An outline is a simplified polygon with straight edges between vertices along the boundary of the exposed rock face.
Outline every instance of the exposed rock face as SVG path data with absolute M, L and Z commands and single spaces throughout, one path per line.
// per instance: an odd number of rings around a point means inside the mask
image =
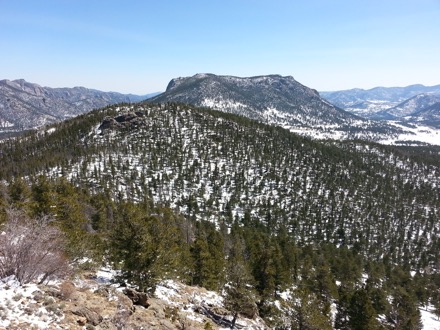
M 254 303 L 253 303 L 245 306 L 241 312 L 241 316 L 242 315 L 247 318 L 251 319 L 255 319 L 259 314 L 258 313 L 258 306 Z
M 1 302 L 9 308 L 1 310 L 0 329 L 69 329 L 74 330 L 95 329 L 110 330 L 125 329 L 190 330 L 217 329 L 224 325 L 231 326 L 232 313 L 223 307 L 221 295 L 217 292 L 209 291 L 203 288 L 190 286 L 171 280 L 165 280 L 158 285 L 154 294 L 148 296 L 135 290 L 115 286 L 102 278 L 98 279 L 86 271 L 74 280 L 50 285 L 40 285 L 33 283 L 20 288 L 11 280 L 4 283 L 0 280 L 0 290 L 12 298 Z M 236 329 L 267 329 L 265 322 L 261 318 L 247 319 L 240 315 L 236 323 Z
M 143 124 L 144 120 L 143 118 L 143 114 L 138 112 L 130 112 L 123 114 L 114 118 L 110 117 L 105 117 L 99 128 L 101 130 L 118 129 L 125 128 L 132 129 L 137 127 Z

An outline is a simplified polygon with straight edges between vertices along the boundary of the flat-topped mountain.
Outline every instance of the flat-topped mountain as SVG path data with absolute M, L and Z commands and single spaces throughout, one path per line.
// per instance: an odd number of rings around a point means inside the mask
M 92 89 L 88 89 L 83 87 L 65 88 L 54 88 L 44 87 L 21 79 L 19 80 L 0 80 L 0 128 L 5 128 L 18 130 L 38 127 L 46 124 L 60 121 L 89 111 L 95 108 L 98 108 L 113 104 L 124 102 L 135 102 L 140 101 L 148 97 L 129 94 L 122 94 L 114 92 L 104 92 Z
M 329 103 L 321 98 L 318 92 L 299 83 L 292 76 L 269 75 L 244 78 L 231 76 L 219 76 L 212 74 L 197 74 L 191 77 L 179 78 L 171 80 L 165 92 L 151 99 L 150 102 L 180 102 L 241 115 L 264 122 L 286 127 L 293 126 L 301 126 L 312 127 L 317 125 L 338 124 L 347 124 L 359 118 Z

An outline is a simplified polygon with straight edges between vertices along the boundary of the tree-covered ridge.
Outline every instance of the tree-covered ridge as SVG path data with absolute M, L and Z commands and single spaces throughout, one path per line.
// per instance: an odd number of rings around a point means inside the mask
M 281 128 L 264 125 L 238 116 L 176 104 L 156 105 L 138 104 L 106 108 L 56 126 L 45 133 L 33 134 L 20 141 L 5 143 L 2 154 L 2 176 L 43 174 L 50 177 L 65 176 L 69 181 L 94 193 L 105 192 L 117 199 L 141 201 L 147 198 L 169 206 L 192 218 L 230 226 L 235 222 L 246 225 L 253 221 L 262 221 L 273 233 L 283 226 L 298 244 L 319 244 L 324 241 L 340 246 L 348 246 L 370 258 L 387 260 L 417 269 L 437 267 L 439 243 L 438 237 L 439 183 L 439 165 L 431 158 L 425 162 L 424 157 L 361 141 L 319 143 L 300 137 Z

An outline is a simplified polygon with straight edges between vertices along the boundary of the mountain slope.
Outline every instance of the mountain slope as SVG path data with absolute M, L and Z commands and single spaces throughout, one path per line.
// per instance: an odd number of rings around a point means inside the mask
M 436 102 L 430 106 L 416 112 L 412 114 L 412 120 L 414 121 L 426 123 L 426 124 L 440 126 L 440 102 Z
M 13 81 L 7 80 L 0 80 L 0 128 L 19 129 L 25 129 L 37 127 L 50 123 L 57 122 L 106 105 L 124 102 L 133 102 L 140 101 L 148 97 L 146 96 L 128 95 L 112 92 L 103 92 L 82 87 L 66 88 L 56 88 L 42 87 L 36 84 L 30 83 L 22 79 Z
M 436 103 L 440 102 L 440 95 L 426 94 L 419 94 L 405 101 L 394 107 L 387 110 L 388 113 L 397 117 L 403 117 L 414 114 L 414 113 L 423 111 L 423 110 L 428 108 Z
M 321 143 L 297 136 L 281 128 L 265 125 L 234 115 L 173 104 L 161 105 L 139 104 L 125 107 L 109 107 L 60 124 L 38 134 L 30 134 L 18 142 L 8 141 L 4 143 L 0 159 L 3 165 L 0 172 L 1 179 L 19 175 L 32 177 L 41 174 L 51 177 L 62 176 L 93 193 L 106 191 L 116 199 L 128 199 L 138 201 L 148 198 L 176 209 L 189 217 L 230 226 L 233 222 L 244 223 L 254 219 L 275 230 L 281 225 L 286 226 L 300 244 L 319 244 L 324 241 L 339 245 L 355 246 L 366 255 L 375 258 L 382 258 L 385 253 L 390 260 L 415 267 L 431 265 L 437 261 L 436 236 L 440 229 L 436 221 L 440 209 L 438 149 L 428 149 L 433 156 L 429 161 L 420 155 L 415 157 L 383 146 L 361 142 L 331 142 Z
M 198 74 L 191 77 L 173 79 L 169 84 L 165 93 L 151 99 L 150 102 L 180 102 L 241 115 L 264 122 L 276 121 L 279 126 L 312 126 L 328 124 L 339 124 L 348 123 L 358 118 L 322 100 L 317 91 L 311 89 L 295 81 L 293 77 L 284 77 L 277 75 L 261 76 L 246 78 L 227 76 L 218 76 L 211 74 Z

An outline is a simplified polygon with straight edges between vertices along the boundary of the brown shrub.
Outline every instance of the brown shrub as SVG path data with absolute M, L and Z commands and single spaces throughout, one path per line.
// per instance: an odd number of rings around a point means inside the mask
M 49 217 L 43 217 L 32 219 L 27 216 L 23 213 L 15 210 L 7 210 L 7 220 L 0 229 L 0 278 L 12 275 L 22 284 L 28 283 L 38 279 L 41 283 L 52 278 L 59 277 L 63 277 L 69 272 L 69 265 L 63 252 L 65 247 L 65 242 L 63 233 L 56 227 L 52 225 Z

